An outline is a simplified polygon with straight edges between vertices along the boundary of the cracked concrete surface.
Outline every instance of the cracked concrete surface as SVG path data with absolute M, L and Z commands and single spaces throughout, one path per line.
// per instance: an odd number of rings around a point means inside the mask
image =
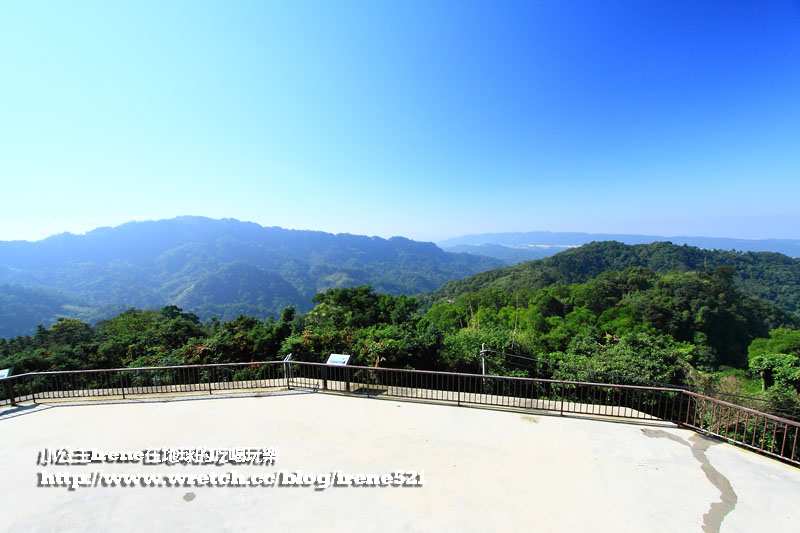
M 656 438 L 665 438 L 689 447 L 693 456 L 700 464 L 702 470 L 706 477 L 720 492 L 720 501 L 711 503 L 708 510 L 703 516 L 702 530 L 706 533 L 719 533 L 724 517 L 735 508 L 738 498 L 729 480 L 715 468 L 711 465 L 705 452 L 710 446 L 721 443 L 694 433 L 689 437 L 688 442 L 674 434 L 661 430 L 642 428 L 642 433 L 649 437 Z
M 795 530 L 800 519 L 800 470 L 668 424 L 643 425 L 623 422 L 317 394 L 284 394 L 280 396 L 221 398 L 28 407 L 0 414 L 0 531 L 87 531 L 196 530 L 401 531 L 740 531 Z M 154 447 L 277 447 L 279 454 L 275 467 L 236 467 L 241 474 L 280 470 L 320 473 L 338 470 L 353 473 L 380 473 L 398 470 L 425 470 L 425 486 L 416 488 L 342 487 L 323 490 L 283 487 L 225 488 L 221 487 L 85 488 L 75 489 L 36 487 L 36 473 L 49 467 L 36 466 L 37 453 L 44 448 L 82 447 L 108 451 Z M 227 472 L 231 467 L 125 465 L 109 464 L 100 467 L 107 472 L 149 474 Z M 99 469 L 94 465 L 61 468 L 75 472 Z

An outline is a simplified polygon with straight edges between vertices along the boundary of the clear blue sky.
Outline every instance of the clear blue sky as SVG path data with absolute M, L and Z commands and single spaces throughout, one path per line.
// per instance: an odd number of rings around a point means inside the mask
M 800 239 L 800 2 L 790 0 L 628 1 L 499 1 L 217 2 L 78 2 L 5 2 L 0 17 L 0 173 L 1 179 L 0 240 L 36 239 L 64 231 L 79 233 L 98 226 L 188 214 L 235 218 L 291 228 L 433 240 L 470 233 L 545 230 Z

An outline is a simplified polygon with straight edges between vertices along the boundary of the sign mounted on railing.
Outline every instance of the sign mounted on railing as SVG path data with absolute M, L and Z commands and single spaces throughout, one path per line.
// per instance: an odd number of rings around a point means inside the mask
M 325 364 L 332 365 L 336 365 L 343 366 L 348 364 L 351 355 L 347 354 L 337 354 L 331 353 Z
M 5 369 L 0 369 L 0 379 L 2 379 L 7 378 L 9 374 L 11 369 L 9 368 Z

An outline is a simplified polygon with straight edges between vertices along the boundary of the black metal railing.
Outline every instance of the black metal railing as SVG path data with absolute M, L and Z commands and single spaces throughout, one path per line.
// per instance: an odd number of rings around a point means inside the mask
M 513 368 L 525 372 L 525 377 L 546 379 L 569 380 L 588 382 L 600 382 L 609 384 L 632 385 L 681 389 L 760 411 L 768 411 L 774 415 L 793 420 L 800 421 L 800 408 L 788 408 L 777 406 L 768 399 L 749 395 L 733 393 L 710 389 L 705 389 L 682 385 L 678 385 L 593 369 L 567 364 L 561 362 L 518 355 L 490 349 L 481 349 L 480 356 L 486 358 L 487 353 L 505 358 L 503 362 Z M 485 358 L 488 364 L 494 361 Z
M 673 388 L 413 370 L 329 365 L 318 363 L 282 361 L 197 365 L 30 373 L 0 380 L 0 404 L 67 398 L 107 397 L 111 399 L 146 394 L 174 394 L 281 389 L 302 389 L 501 408 L 527 409 L 571 414 L 668 421 L 800 466 L 800 423 L 683 389 Z
M 228 390 L 285 387 L 284 368 L 281 362 L 254 362 L 248 363 L 173 366 L 43 372 L 23 374 L 0 381 L 0 405 L 32 400 L 102 397 L 126 397 L 144 394 L 162 394 L 196 392 L 208 392 Z
M 679 424 L 753 450 L 800 465 L 800 423 L 692 392 L 684 392 L 686 406 L 685 418 L 675 421 Z

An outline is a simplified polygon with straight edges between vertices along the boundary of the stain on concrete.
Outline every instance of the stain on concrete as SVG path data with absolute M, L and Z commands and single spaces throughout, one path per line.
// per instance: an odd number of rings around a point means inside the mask
M 194 500 L 196 496 L 196 494 L 192 492 L 187 492 L 183 497 L 184 500 L 188 502 Z
M 688 442 L 680 437 L 665 431 L 644 428 L 640 430 L 644 435 L 651 438 L 665 438 L 679 443 L 690 448 L 694 458 L 701 464 L 701 469 L 707 478 L 720 492 L 720 501 L 711 503 L 708 512 L 704 513 L 702 530 L 707 533 L 718 533 L 725 516 L 735 508 L 738 498 L 729 480 L 710 464 L 706 451 L 710 446 L 719 443 L 695 433 L 690 437 Z
M 704 525 L 703 530 L 707 532 L 718 532 L 725 516 L 735 508 L 738 498 L 729 480 L 711 465 L 705 453 L 706 450 L 713 444 L 717 444 L 716 442 L 696 434 L 691 436 L 689 440 L 692 442 L 692 452 L 696 459 L 701 463 L 701 467 L 706 476 L 712 484 L 720 490 L 721 496 L 721 501 L 711 504 L 709 510 L 704 516 Z
M 640 430 L 647 436 L 653 438 L 665 438 L 679 443 L 683 445 L 690 446 L 690 444 L 680 437 L 662 430 L 658 430 L 646 428 Z
M 520 415 L 520 418 L 525 421 L 531 423 L 538 423 L 538 419 L 535 417 L 531 415 L 527 415 L 523 414 L 524 415 Z

